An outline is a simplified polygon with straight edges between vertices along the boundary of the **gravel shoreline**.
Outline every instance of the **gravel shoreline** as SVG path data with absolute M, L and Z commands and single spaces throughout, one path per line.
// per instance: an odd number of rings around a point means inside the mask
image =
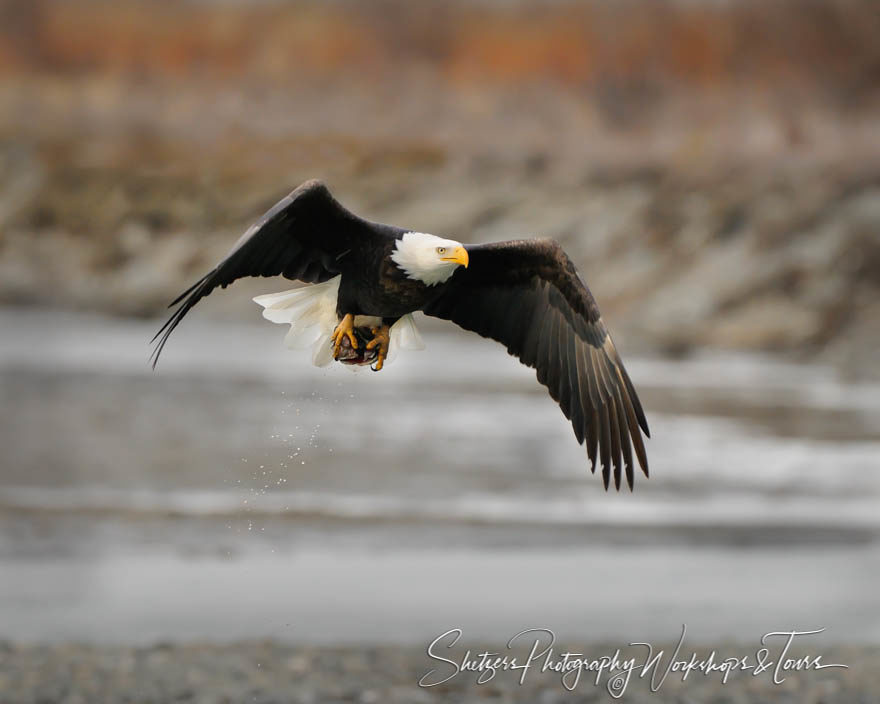
M 521 685 L 518 672 L 498 672 L 490 682 L 476 685 L 477 673 L 461 673 L 444 684 L 428 688 L 418 687 L 418 680 L 434 667 L 450 672 L 452 667 L 430 659 L 422 646 L 309 647 L 266 642 L 244 642 L 229 644 L 159 644 L 143 648 L 75 644 L 25 645 L 0 642 L 0 701 L 9 704 L 115 702 L 197 702 L 201 704 L 228 702 L 321 702 L 417 702 L 526 701 L 539 703 L 613 701 L 603 685 L 594 686 L 592 674 L 585 672 L 572 693 L 564 689 L 557 673 L 530 671 Z M 655 694 L 634 674 L 621 700 L 631 702 L 714 702 L 720 704 L 755 702 L 778 702 L 860 704 L 877 701 L 880 694 L 880 646 L 827 646 L 820 651 L 824 663 L 845 663 L 849 668 L 789 673 L 782 684 L 773 684 L 770 671 L 757 676 L 734 672 L 725 685 L 719 675 L 705 676 L 696 671 L 683 683 L 673 672 Z M 754 655 L 755 646 L 725 643 L 715 646 L 720 657 Z M 617 646 L 598 644 L 585 647 L 584 653 L 612 654 Z M 706 656 L 711 647 L 695 648 L 697 655 Z M 671 653 L 675 644 L 654 645 Z M 460 658 L 463 653 L 448 651 L 451 659 Z M 793 656 L 818 654 L 792 650 Z

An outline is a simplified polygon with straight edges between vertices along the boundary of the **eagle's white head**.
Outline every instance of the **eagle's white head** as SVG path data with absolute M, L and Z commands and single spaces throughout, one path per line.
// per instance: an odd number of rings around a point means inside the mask
M 429 286 L 445 282 L 452 276 L 458 266 L 468 267 L 468 252 L 460 242 L 442 238 L 427 233 L 407 232 L 396 243 L 391 258 L 402 271 L 411 279 L 417 280 Z

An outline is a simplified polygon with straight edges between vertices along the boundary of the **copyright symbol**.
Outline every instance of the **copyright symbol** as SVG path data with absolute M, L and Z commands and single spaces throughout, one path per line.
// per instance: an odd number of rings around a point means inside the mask
M 622 692 L 624 688 L 626 683 L 626 679 L 623 674 L 618 674 L 611 678 L 608 682 L 608 686 L 609 692 L 613 694 Z

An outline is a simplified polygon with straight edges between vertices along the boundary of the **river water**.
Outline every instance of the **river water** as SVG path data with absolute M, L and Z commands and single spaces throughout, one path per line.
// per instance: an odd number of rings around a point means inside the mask
M 843 382 L 830 368 L 741 355 L 700 354 L 681 360 L 629 357 L 623 354 L 649 416 L 651 479 L 637 476 L 635 492 L 605 492 L 559 410 L 529 371 L 493 343 L 428 323 L 425 352 L 404 352 L 381 373 L 310 366 L 306 354 L 282 348 L 283 329 L 264 321 L 230 323 L 193 316 L 175 333 L 155 374 L 148 366 L 148 341 L 158 324 L 72 313 L 0 309 L 0 463 L 0 639 L 125 642 L 270 638 L 298 642 L 424 642 L 455 626 L 478 638 L 509 637 L 523 628 L 544 627 L 579 640 L 676 638 L 684 623 L 696 639 L 756 639 L 766 631 L 823 628 L 833 642 L 880 642 L 880 387 Z

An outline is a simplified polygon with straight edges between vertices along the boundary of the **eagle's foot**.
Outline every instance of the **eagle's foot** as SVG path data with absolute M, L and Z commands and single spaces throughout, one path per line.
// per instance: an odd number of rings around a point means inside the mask
M 344 338 L 348 338 L 352 349 L 358 349 L 358 343 L 355 335 L 354 318 L 353 314 L 346 314 L 335 329 L 331 337 L 334 346 L 333 351 L 333 358 L 337 361 Z
M 372 368 L 375 371 L 379 371 L 383 368 L 384 362 L 388 353 L 390 341 L 390 326 L 386 325 L 372 327 L 371 331 L 374 337 L 366 346 L 367 351 L 378 347 L 378 352 L 375 364 Z

